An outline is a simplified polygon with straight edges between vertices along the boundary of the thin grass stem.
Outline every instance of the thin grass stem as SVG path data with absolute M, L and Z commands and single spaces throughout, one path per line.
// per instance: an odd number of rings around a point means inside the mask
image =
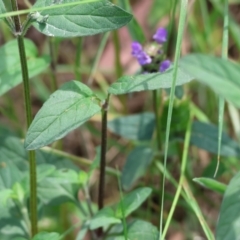
M 224 112 L 225 104 L 225 100 L 221 97 L 219 97 L 219 114 L 218 121 L 219 125 L 218 134 L 218 146 L 217 163 L 216 170 L 215 168 L 214 178 L 216 177 L 219 167 L 220 162 L 221 150 L 222 135 L 223 129 Z M 223 34 L 222 53 L 222 59 L 228 59 L 228 41 L 229 30 L 228 32 L 229 26 L 229 15 L 228 4 L 228 0 L 225 0 L 224 3 L 224 19 Z
M 178 184 L 176 193 L 174 197 L 173 203 L 172 203 L 170 211 L 168 215 L 164 229 L 161 237 L 162 237 L 164 240 L 168 229 L 174 212 L 178 201 L 181 193 L 184 176 L 187 163 L 187 159 L 189 147 L 190 139 L 191 135 L 192 123 L 193 118 L 192 113 L 190 113 L 190 117 L 188 122 L 185 136 L 183 153 L 182 158 L 181 164 L 181 168 L 180 179 Z
M 175 55 L 174 63 L 173 76 L 173 81 L 170 94 L 170 98 L 168 112 L 167 120 L 166 135 L 165 145 L 164 160 L 164 169 L 166 169 L 168 152 L 169 142 L 170 131 L 172 114 L 173 111 L 174 97 L 176 83 L 178 68 L 178 62 L 180 57 L 181 49 L 182 42 L 185 24 L 187 14 L 187 10 L 188 0 L 181 0 L 180 17 L 178 31 L 177 41 Z M 164 202 L 165 182 L 165 174 L 163 174 L 162 185 L 162 196 L 161 201 L 160 222 L 160 227 L 159 225 L 160 231 L 160 235 L 159 239 L 162 240 L 163 218 Z
M 205 234 L 208 238 L 209 240 L 213 240 L 214 238 L 212 233 L 202 214 L 201 210 L 199 206 L 192 193 L 185 176 L 184 177 L 182 185 L 184 189 L 185 190 L 180 192 L 181 195 L 189 206 L 190 206 L 193 211 L 197 217 L 202 228 Z M 155 164 L 156 168 L 160 170 L 163 173 L 165 173 L 167 179 L 174 185 L 176 189 L 178 188 L 178 184 L 174 177 L 169 173 L 167 169 L 164 169 L 164 165 L 160 162 L 155 162 Z

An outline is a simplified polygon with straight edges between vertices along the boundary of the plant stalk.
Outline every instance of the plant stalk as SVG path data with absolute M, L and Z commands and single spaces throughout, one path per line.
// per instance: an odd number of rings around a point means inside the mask
M 106 159 L 107 141 L 107 119 L 108 107 L 109 99 L 110 95 L 108 94 L 107 98 L 102 106 L 102 117 L 101 142 L 101 151 L 100 170 L 99 191 L 98 198 L 98 208 L 99 210 L 103 208 L 104 204 L 104 193 L 105 177 Z
M 24 40 L 21 23 L 18 15 L 17 15 L 13 17 L 15 28 L 15 35 L 17 38 L 20 58 L 22 73 L 24 92 L 25 110 L 27 125 L 28 129 L 32 121 L 32 116 L 31 105 L 30 92 L 29 77 L 28 72 L 27 61 L 25 51 Z M 37 192 L 36 169 L 36 164 L 35 151 L 29 151 L 28 153 L 29 159 L 30 169 L 30 211 L 31 227 L 31 231 L 32 237 L 37 234 L 38 231 L 37 226 Z M 17 2 L 16 0 L 11 0 L 12 7 L 13 11 L 18 11 Z

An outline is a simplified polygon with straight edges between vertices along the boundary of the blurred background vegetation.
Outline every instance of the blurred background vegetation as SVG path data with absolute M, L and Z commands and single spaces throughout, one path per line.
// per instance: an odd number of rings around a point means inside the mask
M 48 70 L 31 80 L 33 111 L 35 115 L 43 103 L 56 88 L 68 80 L 79 79 L 90 86 L 100 96 L 104 96 L 107 86 L 123 74 L 135 74 L 139 69 L 138 63 L 131 55 L 131 44 L 132 40 L 127 28 L 127 26 L 113 33 L 82 38 L 65 39 L 55 38 L 49 38 L 36 31 L 34 28 L 30 28 L 26 37 L 31 39 L 38 47 L 40 54 L 51 55 L 52 63 Z M 221 0 L 189 0 L 188 16 L 182 49 L 182 56 L 192 52 L 197 52 L 220 56 L 222 44 L 223 9 Z M 198 203 L 210 227 L 214 230 L 221 202 L 222 195 L 203 188 L 190 180 L 196 177 L 212 177 L 216 166 L 216 154 L 212 154 L 208 151 L 192 146 L 189 155 L 187 171 L 191 191 Z M 90 121 L 68 135 L 54 146 L 76 156 L 92 160 L 95 156 L 97 147 L 100 143 L 100 115 L 96 115 Z M 172 5 L 172 1 L 160 0 L 131 0 L 133 14 L 142 28 L 147 42 L 151 41 L 153 34 L 158 27 L 168 27 Z M 214 93 L 205 86 L 193 81 L 184 87 L 184 91 L 198 115 L 200 121 L 217 125 L 218 121 L 218 99 Z M 18 86 L 0 97 L 0 126 L 7 126 L 20 137 L 24 136 L 25 129 L 24 124 L 22 86 Z M 181 199 L 174 214 L 174 218 L 167 239 L 179 240 L 184 239 L 204 239 L 201 227 L 193 212 L 185 201 Z M 109 112 L 109 119 L 145 111 L 153 111 L 151 93 L 133 93 L 126 96 L 112 97 Z M 153 187 L 153 193 L 150 199 L 137 211 L 132 215 L 150 221 L 158 227 L 159 207 L 158 189 L 159 181 L 159 170 L 152 166 L 135 185 Z M 81 217 L 71 203 L 49 208 L 45 218 L 40 223 L 41 228 L 56 231 L 61 231 Z M 108 165 L 114 168 L 122 169 L 128 155 L 134 147 L 140 144 L 135 141 L 127 140 L 109 132 L 109 137 L 107 157 Z M 238 62 L 240 58 L 239 52 L 240 48 L 240 0 L 229 0 L 230 16 L 230 27 L 229 58 Z M 239 143 L 240 137 L 240 121 L 239 110 L 227 105 L 224 118 L 224 130 L 232 138 Z M 234 157 L 222 157 L 218 177 L 219 181 L 227 183 L 234 173 L 240 170 L 239 160 L 240 152 Z M 177 180 L 179 176 L 180 157 L 178 148 L 182 148 L 182 143 L 172 142 L 169 153 L 168 169 L 172 176 Z M 109 175 L 106 180 L 106 189 L 105 203 L 110 204 L 119 199 L 119 189 L 116 177 Z M 186 96 L 181 100 L 176 100 L 176 105 L 174 109 L 172 128 L 178 127 L 184 119 Z M 178 16 L 177 8 L 173 31 L 169 39 L 168 58 L 173 60 L 177 30 Z M 176 189 L 171 184 L 167 182 L 166 193 L 167 203 L 164 210 L 164 215 L 167 215 Z M 0 44 L 2 45 L 14 38 L 2 20 L 0 31 Z M 91 182 L 91 198 L 96 201 L 98 172 L 96 172 Z M 24 0 L 19 0 L 20 10 L 27 7 Z M 76 51 L 81 46 L 81 57 L 76 55 Z M 58 224 L 58 216 L 65 216 L 60 218 L 62 222 Z M 166 113 L 164 109 L 162 119 L 166 118 Z M 100 61 L 95 61 L 98 53 Z M 97 64 L 94 70 L 92 65 Z M 81 200 L 81 192 L 78 196 Z M 121 0 L 115 2 L 120 4 Z M 81 163 L 80 167 L 85 169 Z M 162 127 L 164 133 L 164 123 Z

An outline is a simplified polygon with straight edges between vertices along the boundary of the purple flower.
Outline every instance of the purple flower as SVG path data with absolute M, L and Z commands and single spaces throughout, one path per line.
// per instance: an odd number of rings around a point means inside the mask
M 167 34 L 168 34 L 166 29 L 164 28 L 159 28 L 155 34 L 154 33 L 153 38 L 157 43 L 162 44 L 167 41 Z
M 165 60 L 161 62 L 159 70 L 160 72 L 164 72 L 170 67 L 171 63 L 171 61 L 169 60 Z
M 139 53 L 136 57 L 140 65 L 143 65 L 150 64 L 152 61 L 151 57 L 145 52 L 143 51 Z
M 138 57 L 136 56 L 142 52 L 142 45 L 139 43 L 135 41 L 136 42 L 132 42 L 132 54 L 134 57 Z

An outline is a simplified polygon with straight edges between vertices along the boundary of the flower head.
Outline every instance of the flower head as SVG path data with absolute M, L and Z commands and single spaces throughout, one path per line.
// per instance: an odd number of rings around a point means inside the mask
M 142 45 L 139 43 L 135 41 L 136 42 L 132 42 L 131 48 L 132 46 L 132 54 L 134 57 L 138 57 L 136 56 L 142 52 Z
M 151 57 L 145 52 L 143 51 L 139 53 L 136 57 L 139 63 L 139 64 L 143 66 L 144 65 L 150 64 L 152 61 Z
M 162 44 L 167 41 L 167 34 L 168 34 L 166 29 L 164 28 L 159 28 L 155 34 L 154 33 L 153 38 L 157 43 Z
M 169 60 L 165 60 L 161 62 L 159 70 L 160 72 L 164 72 L 170 67 L 171 63 L 171 61 Z

